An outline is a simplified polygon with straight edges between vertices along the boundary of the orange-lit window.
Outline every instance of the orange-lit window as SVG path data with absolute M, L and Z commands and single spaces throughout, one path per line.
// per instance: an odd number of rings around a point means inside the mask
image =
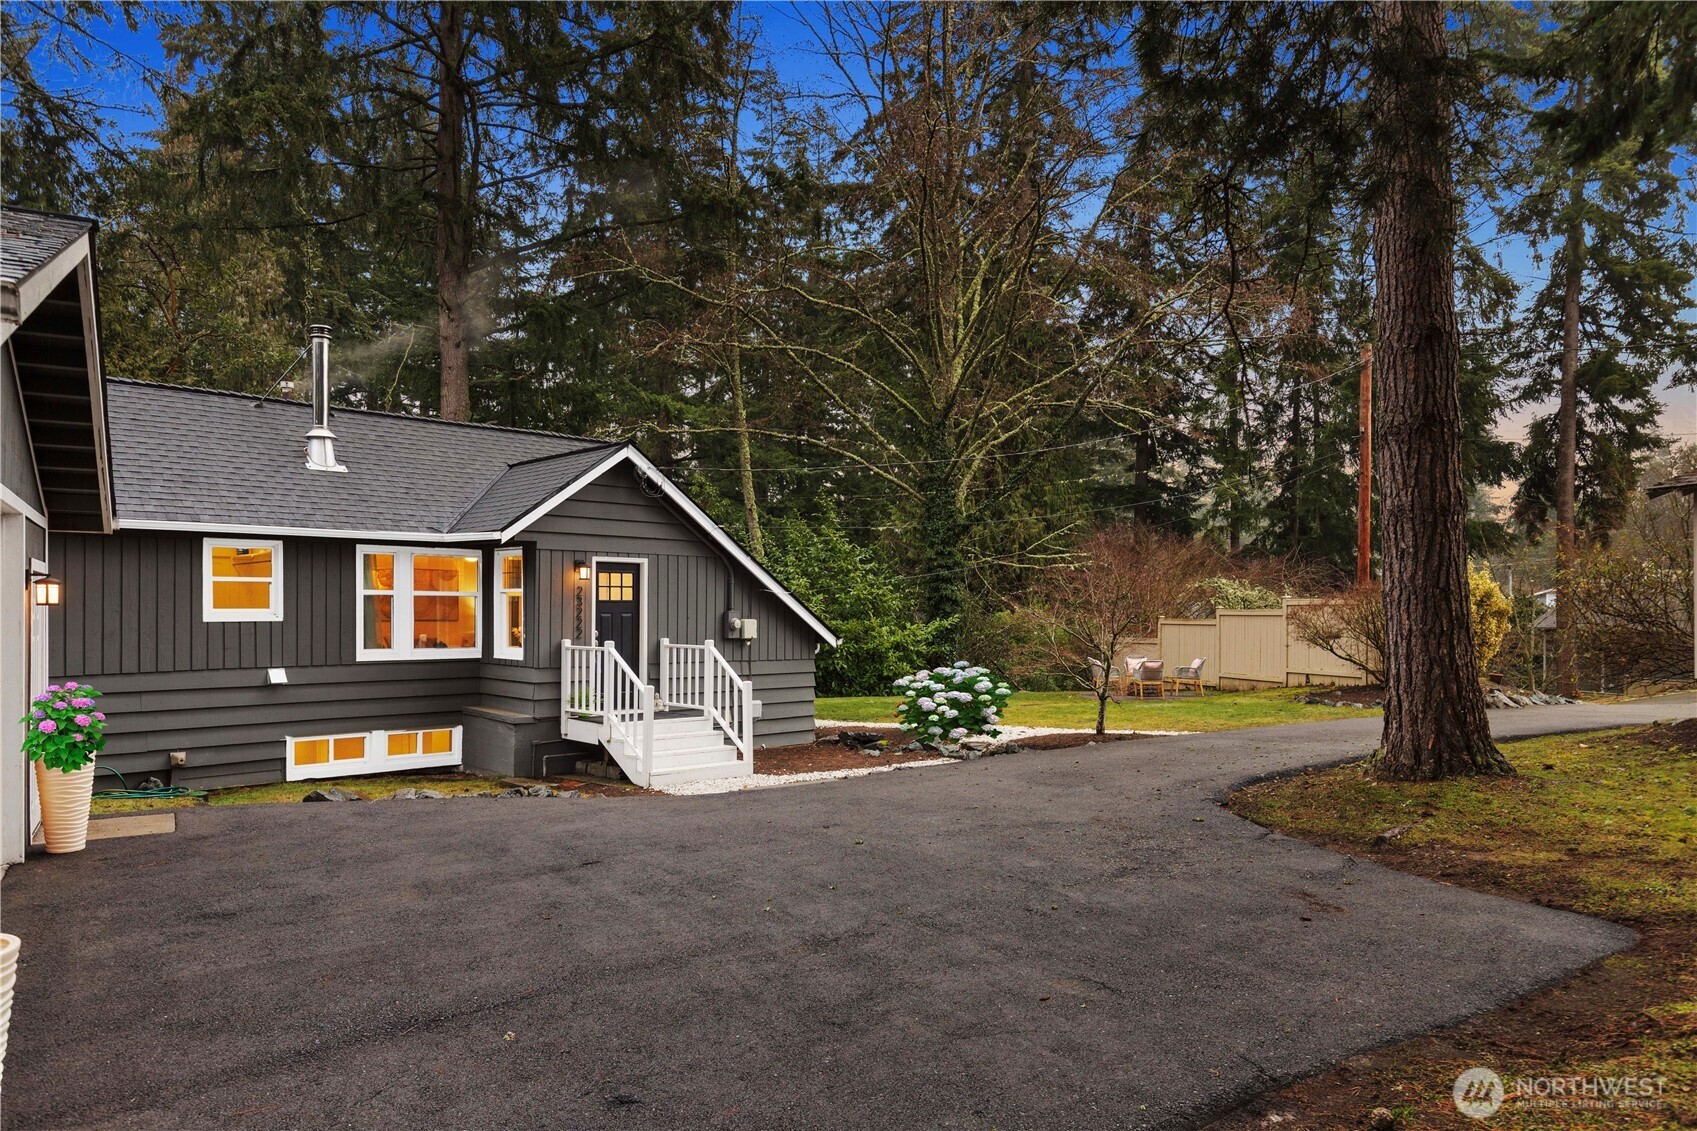
M 359 646 L 355 653 L 360 660 L 480 655 L 481 648 L 480 613 L 481 554 L 476 552 L 379 547 L 359 547 L 357 568 L 360 581 Z
M 597 589 L 597 599 L 601 601 L 635 601 L 635 575 L 632 571 L 604 570 L 598 572 Z
M 203 544 L 204 563 L 203 574 L 203 619 L 209 621 L 277 621 L 283 618 L 282 589 L 282 543 L 277 541 L 255 540 L 207 540 Z
M 291 781 L 342 777 L 417 769 L 454 767 L 461 762 L 461 727 L 451 727 L 293 737 L 287 738 L 286 779 Z
M 523 659 L 524 619 L 523 551 L 515 548 L 496 551 L 496 578 L 499 589 L 497 596 L 494 655 L 500 658 Z

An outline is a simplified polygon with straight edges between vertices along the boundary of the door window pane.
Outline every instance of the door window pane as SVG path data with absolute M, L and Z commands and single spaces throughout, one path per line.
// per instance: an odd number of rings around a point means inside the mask
M 599 574 L 598 583 L 598 599 L 604 601 L 627 601 L 634 600 L 634 573 L 629 571 L 607 571 Z

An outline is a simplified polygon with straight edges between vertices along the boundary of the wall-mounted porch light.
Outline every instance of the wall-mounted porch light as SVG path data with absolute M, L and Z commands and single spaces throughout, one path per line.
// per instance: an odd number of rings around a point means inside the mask
M 34 603 L 39 606 L 60 606 L 62 598 L 62 581 L 47 574 L 32 574 L 31 583 Z
M 574 562 L 577 576 L 580 580 L 588 580 L 590 576 L 590 567 L 588 563 L 580 559 Z

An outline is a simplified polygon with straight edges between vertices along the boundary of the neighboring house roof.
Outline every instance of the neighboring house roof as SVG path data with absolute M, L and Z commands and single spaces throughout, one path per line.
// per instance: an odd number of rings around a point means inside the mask
M 448 542 L 507 541 L 608 470 L 625 463 L 659 490 L 720 549 L 745 567 L 829 644 L 838 638 L 633 446 L 566 435 L 363 410 L 332 409 L 330 425 L 345 474 L 307 468 L 303 442 L 311 423 L 311 407 L 306 403 L 191 387 L 110 378 L 107 384 L 117 519 L 122 528 Z
M 1656 498 L 1668 493 L 1677 492 L 1687 494 L 1697 492 L 1697 473 L 1688 473 L 1654 483 L 1647 488 L 1647 493 L 1650 498 Z

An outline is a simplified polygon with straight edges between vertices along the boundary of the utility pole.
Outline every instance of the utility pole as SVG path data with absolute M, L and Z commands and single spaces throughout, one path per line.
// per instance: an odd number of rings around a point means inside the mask
M 1371 543 L 1372 453 L 1372 357 L 1370 344 L 1363 347 L 1359 391 L 1359 443 L 1358 528 L 1356 582 L 1358 586 L 1368 584 L 1371 579 L 1372 547 Z

